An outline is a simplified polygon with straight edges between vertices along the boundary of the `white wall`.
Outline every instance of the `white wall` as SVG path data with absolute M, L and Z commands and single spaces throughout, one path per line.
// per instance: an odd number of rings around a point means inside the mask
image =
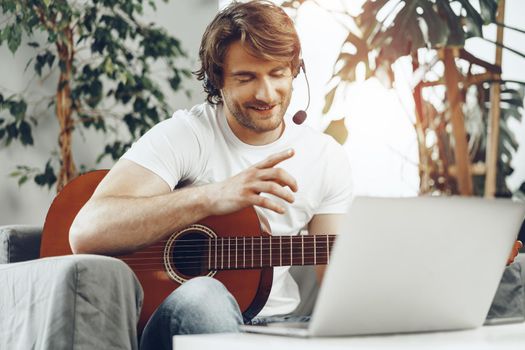
M 25 148 L 16 143 L 7 148 L 1 141 L 0 146 L 0 225 L 11 224 L 43 224 L 47 210 L 55 194 L 53 189 L 41 188 L 30 181 L 20 188 L 14 179 L 7 176 L 15 169 L 16 165 L 26 165 L 43 168 L 51 151 L 58 150 L 57 141 L 57 126 L 52 111 L 39 114 L 39 123 L 38 134 L 34 134 L 35 146 Z M 180 40 L 185 51 L 190 55 L 188 66 L 195 69 L 200 40 L 206 26 L 217 12 L 217 0 L 170 0 L 167 4 L 161 1 L 157 1 L 158 12 L 147 11 L 144 21 L 153 22 L 163 27 Z M 0 49 L 0 86 L 9 90 L 1 89 L 3 95 L 8 95 L 9 91 L 18 92 L 22 91 L 30 80 L 31 75 L 23 72 L 26 62 L 32 56 L 33 50 L 23 43 L 14 57 L 4 44 Z M 111 166 L 110 160 L 97 166 L 95 162 L 96 155 L 100 153 L 104 140 L 101 135 L 88 134 L 84 137 L 75 132 L 74 152 L 77 165 L 82 163 L 91 168 L 95 167 L 102 168 Z M 203 100 L 202 88 L 196 80 L 192 79 L 183 85 L 193 93 L 190 100 L 183 94 L 171 98 L 169 103 L 174 109 L 187 108 Z M 53 94 L 56 83 L 52 80 L 42 85 L 35 78 L 30 85 L 30 95 L 35 99 L 40 96 Z

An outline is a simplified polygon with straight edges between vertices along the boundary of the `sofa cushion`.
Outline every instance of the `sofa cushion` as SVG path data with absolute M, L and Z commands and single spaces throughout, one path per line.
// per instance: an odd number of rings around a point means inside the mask
M 137 279 L 129 267 L 119 259 L 93 255 L 71 255 L 10 264 L 0 265 L 0 349 L 137 349 L 137 324 L 142 302 L 143 292 Z
M 32 260 L 39 257 L 42 228 L 37 226 L 19 225 L 0 226 L 0 264 L 2 264 Z
M 489 311 L 487 315 L 487 319 L 518 317 L 525 317 L 525 300 L 524 281 L 522 277 L 523 261 L 524 254 L 520 254 L 520 259 L 517 259 L 516 262 L 506 267 Z

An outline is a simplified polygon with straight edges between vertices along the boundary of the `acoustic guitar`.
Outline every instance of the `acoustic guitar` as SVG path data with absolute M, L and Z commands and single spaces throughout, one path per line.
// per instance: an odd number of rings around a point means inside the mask
M 209 217 L 172 234 L 168 237 L 132 254 L 116 256 L 127 264 L 134 271 L 144 290 L 144 302 L 138 326 L 140 332 L 154 311 L 169 294 L 183 283 L 196 276 L 210 276 L 222 282 L 235 298 L 239 305 L 245 319 L 251 319 L 262 309 L 266 302 L 271 289 L 274 266 L 311 265 L 329 264 L 330 251 L 335 240 L 335 235 L 318 235 L 272 236 L 267 220 L 251 206 L 233 214 Z M 108 170 L 98 170 L 81 175 L 66 185 L 53 201 L 47 214 L 43 231 L 40 256 L 45 257 L 73 254 L 69 243 L 69 229 L 76 215 L 91 196 L 98 184 L 106 174 Z

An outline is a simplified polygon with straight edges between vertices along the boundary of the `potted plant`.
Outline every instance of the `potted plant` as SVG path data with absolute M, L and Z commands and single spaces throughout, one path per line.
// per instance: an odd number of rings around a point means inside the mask
M 51 154 L 43 170 L 19 165 L 12 175 L 18 177 L 20 185 L 31 178 L 39 185 L 56 186 L 58 191 L 79 173 L 72 150 L 72 139 L 74 130 L 80 131 L 90 129 L 106 134 L 123 126 L 129 135 L 119 136 L 107 142 L 99 159 L 109 156 L 117 160 L 130 145 L 132 141 L 160 120 L 170 115 L 166 100 L 166 90 L 159 84 L 164 81 L 168 91 L 174 92 L 181 89 L 181 81 L 191 74 L 189 70 L 177 67 L 185 56 L 179 41 L 152 23 L 143 23 L 141 19 L 144 8 L 144 0 L 101 1 L 97 0 L 78 1 L 22 0 L 0 0 L 0 45 L 6 45 L 13 54 L 18 50 L 25 35 L 28 39 L 27 45 L 34 48 L 35 55 L 27 62 L 26 70 L 30 70 L 41 80 L 55 80 L 56 90 L 45 102 L 46 107 L 54 109 L 59 128 L 58 138 L 59 152 L 55 155 Z M 7 94 L 0 87 L 0 140 L 6 147 L 16 140 L 26 146 L 34 146 L 33 133 L 38 130 L 39 112 L 24 92 Z M 148 4 L 155 9 L 155 1 L 149 0 Z M 162 75 L 155 74 L 161 69 Z

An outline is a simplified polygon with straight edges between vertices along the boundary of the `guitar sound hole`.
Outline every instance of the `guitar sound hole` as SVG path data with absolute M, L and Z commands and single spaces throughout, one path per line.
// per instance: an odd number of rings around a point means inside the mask
M 198 231 L 190 231 L 177 239 L 174 243 L 172 254 L 174 264 L 177 271 L 185 276 L 190 277 L 204 275 L 208 272 L 206 266 L 206 257 L 208 246 L 208 236 Z

